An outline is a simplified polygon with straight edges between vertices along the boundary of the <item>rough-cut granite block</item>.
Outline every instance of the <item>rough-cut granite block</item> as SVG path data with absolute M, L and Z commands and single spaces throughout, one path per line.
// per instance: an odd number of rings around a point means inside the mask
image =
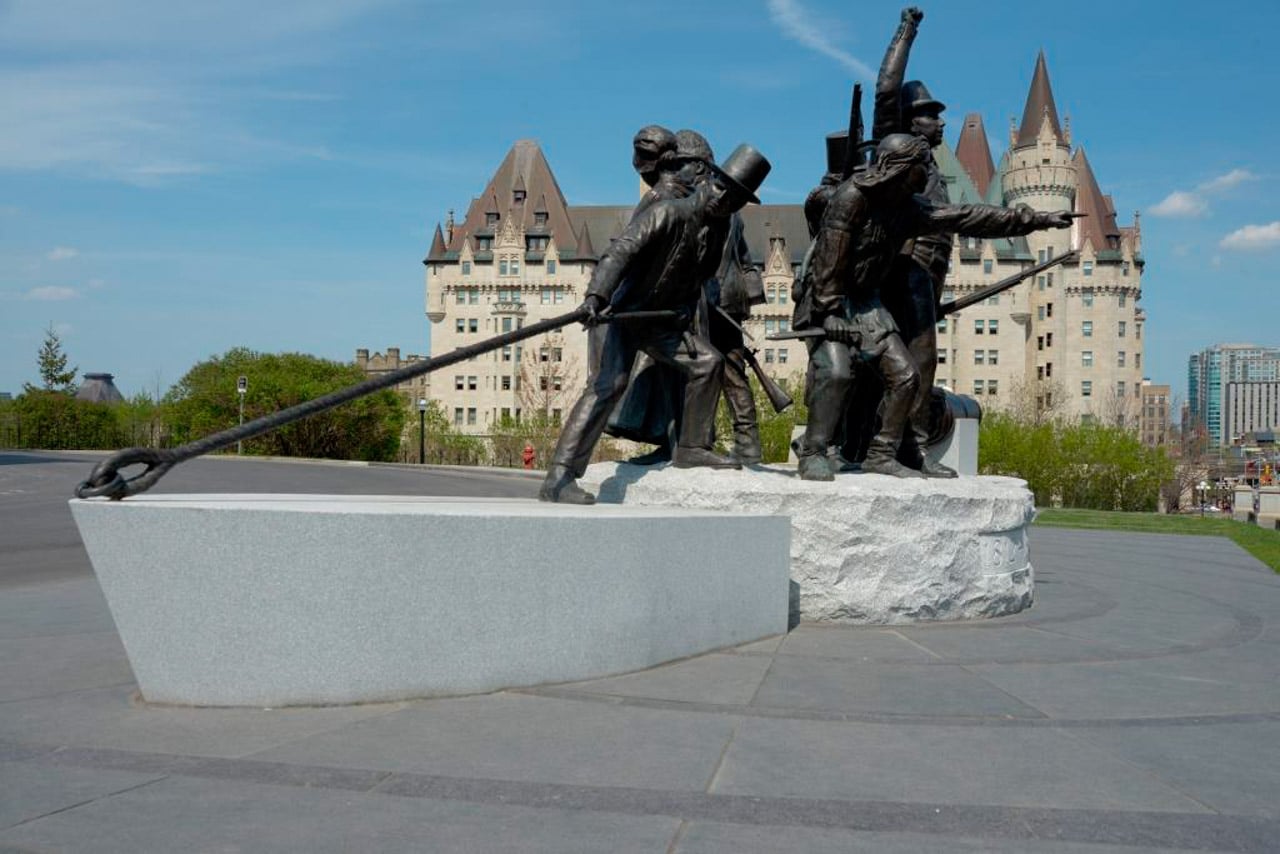
M 798 584 L 799 616 L 804 620 L 888 624 L 990 617 L 1018 612 L 1032 605 L 1033 573 L 1028 554 L 1027 529 L 1034 517 L 1034 501 L 1023 480 L 1000 477 L 963 477 L 951 480 L 901 479 L 875 474 L 840 474 L 833 483 L 802 481 L 791 466 L 763 466 L 741 471 L 632 466 L 623 462 L 593 464 L 580 482 L 599 491 L 600 501 L 631 506 L 656 506 L 785 515 L 791 518 L 791 578 Z
M 100 499 L 69 502 L 145 699 L 179 704 L 268 706 L 359 702 L 475 692 L 616 674 L 784 632 L 788 617 L 788 521 L 782 517 L 681 508 L 549 505 L 527 500 L 281 495 L 157 495 L 112 502 Z

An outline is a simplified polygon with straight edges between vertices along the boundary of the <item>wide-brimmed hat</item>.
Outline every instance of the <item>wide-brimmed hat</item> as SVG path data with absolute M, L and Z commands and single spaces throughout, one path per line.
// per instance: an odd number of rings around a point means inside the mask
M 756 193 L 771 169 L 771 163 L 754 147 L 746 143 L 738 145 L 722 164 L 711 164 L 715 172 L 733 187 L 746 194 L 751 202 L 759 204 L 760 200 Z
M 939 113 L 945 110 L 945 104 L 933 98 L 931 94 L 923 82 L 914 80 L 903 84 L 901 92 L 901 103 L 904 113 L 911 115 L 924 112 L 932 112 Z

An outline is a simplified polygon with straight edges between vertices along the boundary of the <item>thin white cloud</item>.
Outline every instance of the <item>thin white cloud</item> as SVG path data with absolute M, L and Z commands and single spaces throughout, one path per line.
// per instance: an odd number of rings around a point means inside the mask
M 58 246 L 47 253 L 46 258 L 51 261 L 58 261 L 70 259 L 79 256 L 79 251 L 72 247 Z
M 1263 225 L 1247 225 L 1225 236 L 1219 243 L 1221 248 L 1242 251 L 1253 251 L 1270 249 L 1280 245 L 1280 221 L 1276 221 Z
M 1209 212 L 1209 197 L 1226 192 L 1245 183 L 1258 180 L 1258 175 L 1246 169 L 1236 168 L 1222 175 L 1213 178 L 1198 185 L 1192 190 L 1175 190 L 1150 209 L 1151 215 L 1173 218 L 1189 218 L 1202 216 Z
M 820 23 L 796 0 L 768 0 L 768 8 L 771 18 L 784 36 L 836 61 L 854 73 L 868 80 L 874 80 L 878 74 L 866 64 L 851 54 L 835 45 L 829 37 L 828 30 Z
M 1149 212 L 1155 216 L 1182 218 L 1199 216 L 1207 212 L 1208 208 L 1207 202 L 1200 196 L 1192 192 L 1184 191 L 1174 191 L 1163 200 L 1152 207 Z
M 74 288 L 63 286 L 40 286 L 28 290 L 25 295 L 25 299 L 35 301 L 63 301 L 73 299 L 78 296 L 78 291 Z
M 1209 193 L 1224 191 L 1250 181 L 1257 180 L 1258 176 L 1248 170 L 1236 168 L 1223 175 L 1212 179 L 1200 185 L 1198 189 L 1202 192 Z

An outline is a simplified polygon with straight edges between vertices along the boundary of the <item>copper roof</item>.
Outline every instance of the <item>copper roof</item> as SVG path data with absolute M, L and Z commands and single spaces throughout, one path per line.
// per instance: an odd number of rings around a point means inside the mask
M 971 179 L 979 193 L 979 198 L 985 198 L 995 174 L 995 168 L 992 160 L 990 146 L 980 114 L 970 113 L 965 116 L 964 123 L 955 151 L 957 160 Z
M 431 245 L 424 263 L 436 260 L 443 260 L 446 252 L 446 248 L 441 227 L 437 223 Z
M 1059 142 L 1063 142 L 1063 135 L 1049 79 L 1044 52 L 1041 50 L 1038 56 L 1020 127 L 1018 133 L 1016 146 L 1035 145 L 1044 118 L 1047 113 L 1054 134 Z
M 577 231 L 572 225 L 566 201 L 543 153 L 535 140 L 525 139 L 514 144 L 478 198 L 472 201 L 461 224 L 455 228 L 447 249 L 451 252 L 459 251 L 467 239 L 477 231 L 492 231 L 486 225 L 486 214 L 497 213 L 503 223 L 510 217 L 515 217 L 519 225 L 527 230 L 532 226 L 534 213 L 547 213 L 547 224 L 545 228 L 560 249 L 575 247 L 578 241 Z M 515 204 L 515 193 L 518 189 L 540 200 L 537 205 Z
M 1078 148 L 1073 158 L 1073 164 L 1077 170 L 1077 186 L 1076 207 L 1079 212 L 1086 213 L 1086 217 L 1078 221 L 1082 243 L 1086 238 L 1091 242 L 1095 251 L 1104 251 L 1120 248 L 1121 229 L 1117 225 L 1114 207 L 1110 197 L 1103 194 L 1083 149 Z

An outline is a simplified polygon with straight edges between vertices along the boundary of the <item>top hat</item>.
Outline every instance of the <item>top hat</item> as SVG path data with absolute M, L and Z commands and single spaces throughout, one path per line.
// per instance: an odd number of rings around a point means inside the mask
M 759 204 L 761 200 L 755 195 L 771 168 L 771 164 L 759 151 L 749 144 L 743 143 L 736 147 L 721 165 L 711 164 L 717 174 L 734 188 L 746 194 L 751 202 Z
M 923 82 L 915 80 L 903 84 L 901 91 L 901 103 L 904 110 L 908 115 L 926 112 L 932 112 L 939 113 L 945 110 L 945 104 L 933 98 L 931 94 Z

